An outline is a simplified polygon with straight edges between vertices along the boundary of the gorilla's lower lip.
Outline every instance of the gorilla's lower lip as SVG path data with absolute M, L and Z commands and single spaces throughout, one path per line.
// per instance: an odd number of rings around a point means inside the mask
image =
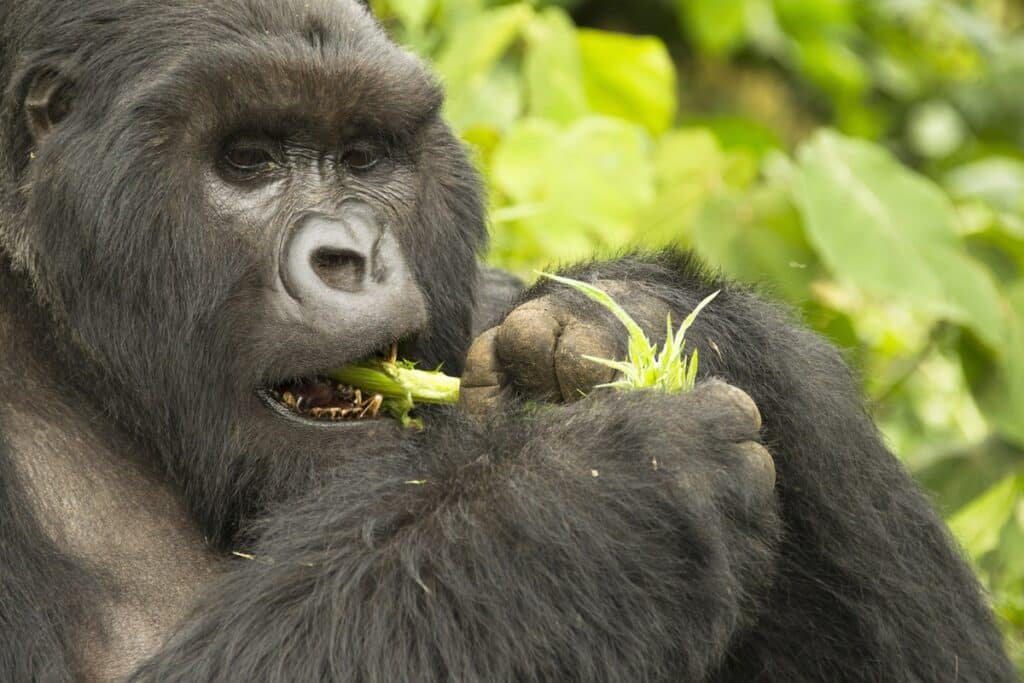
M 355 387 L 333 380 L 325 374 L 315 374 L 290 380 L 259 389 L 258 394 L 262 401 L 277 414 L 306 424 L 327 425 L 365 423 L 381 418 L 384 399 L 382 395 L 365 393 Z M 366 358 L 398 357 L 398 342 L 394 342 L 384 349 Z
M 382 395 L 363 392 L 354 387 L 331 379 L 328 375 L 330 371 L 317 373 L 263 386 L 256 391 L 261 401 L 277 415 L 305 425 L 329 426 L 365 424 L 379 421 L 384 415 L 383 407 L 384 399 Z M 341 363 L 338 367 L 371 359 L 390 358 L 393 362 L 397 357 L 411 358 L 415 352 L 415 337 L 393 342 L 379 350 L 360 359 Z
M 310 417 L 293 409 L 273 395 L 273 390 L 267 389 L 258 389 L 256 393 L 261 402 L 273 413 L 278 417 L 307 426 L 322 428 L 355 428 L 368 425 L 378 421 L 379 417 L 368 417 L 360 419 L 340 419 L 336 420 Z

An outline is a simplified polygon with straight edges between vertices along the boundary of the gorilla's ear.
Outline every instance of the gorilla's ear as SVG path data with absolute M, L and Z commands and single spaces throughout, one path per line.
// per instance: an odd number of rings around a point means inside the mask
M 72 82 L 63 76 L 59 71 L 48 68 L 39 71 L 31 79 L 24 101 L 28 129 L 36 144 L 41 143 L 52 130 L 56 126 L 70 113 L 73 96 Z

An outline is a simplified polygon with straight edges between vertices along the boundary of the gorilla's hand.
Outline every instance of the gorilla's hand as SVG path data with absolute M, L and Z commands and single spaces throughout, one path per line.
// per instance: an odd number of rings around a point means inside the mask
M 542 294 L 513 309 L 501 324 L 481 334 L 470 347 L 463 376 L 462 403 L 465 410 L 480 415 L 494 409 L 503 396 L 515 395 L 535 400 L 570 402 L 580 398 L 599 385 L 613 380 L 616 372 L 585 357 L 589 356 L 617 360 L 623 357 L 627 349 L 627 334 L 624 326 L 607 311 L 567 287 L 542 285 Z M 608 292 L 646 329 L 662 334 L 669 306 L 637 285 L 621 281 L 604 281 L 596 284 Z

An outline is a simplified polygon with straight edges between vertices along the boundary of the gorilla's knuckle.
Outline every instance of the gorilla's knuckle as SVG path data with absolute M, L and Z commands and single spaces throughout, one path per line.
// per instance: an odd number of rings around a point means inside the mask
M 554 351 L 555 344 L 561 330 L 561 326 L 557 319 L 546 309 L 538 306 L 530 307 L 524 305 L 510 313 L 498 330 L 497 339 L 500 357 L 508 357 L 529 356 L 530 352 L 538 349 Z
M 496 346 L 498 334 L 498 328 L 494 327 L 484 332 L 473 342 L 467 354 L 465 369 L 462 378 L 463 391 L 467 387 L 484 387 L 498 385 L 501 380 L 500 366 L 497 356 Z
M 736 435 L 736 438 L 750 438 L 756 436 L 762 426 L 762 418 L 758 406 L 747 392 L 731 384 L 716 379 L 704 382 L 699 387 L 696 399 L 703 410 L 707 419 L 722 426 L 725 431 Z
M 766 447 L 755 441 L 745 441 L 737 445 L 737 454 L 739 463 L 745 479 L 758 490 L 769 491 L 774 488 L 776 480 L 776 473 L 774 459 Z
M 459 405 L 464 412 L 477 417 L 482 417 L 495 412 L 499 409 L 502 402 L 502 389 L 496 386 L 463 387 L 460 392 Z

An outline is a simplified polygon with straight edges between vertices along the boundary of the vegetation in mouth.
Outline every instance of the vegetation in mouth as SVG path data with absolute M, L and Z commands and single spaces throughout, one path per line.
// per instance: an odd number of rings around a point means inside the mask
M 313 379 L 305 379 L 287 383 L 268 392 L 274 399 L 291 409 L 294 413 L 313 420 L 334 422 L 370 419 L 379 417 L 383 404 L 383 397 L 379 395 L 366 395 L 359 389 L 333 380 L 327 377 L 320 377 Z
M 458 402 L 460 383 L 459 378 L 446 375 L 439 370 L 427 371 L 417 369 L 414 363 L 397 359 L 397 345 L 392 345 L 386 356 L 355 363 L 327 372 L 324 376 L 285 383 L 270 391 L 271 396 L 300 416 L 317 421 L 336 422 L 371 420 L 388 413 L 407 426 L 421 426 L 420 422 L 412 417 L 411 412 L 418 404 L 454 404 Z
M 422 423 L 412 417 L 411 412 L 419 404 L 454 404 L 458 402 L 461 382 L 459 378 L 446 375 L 440 369 L 429 371 L 417 369 L 414 362 L 397 359 L 397 346 L 393 344 L 388 356 L 345 366 L 327 374 L 331 379 L 345 386 L 353 387 L 358 392 L 369 393 L 381 402 L 379 406 L 407 426 L 422 426 Z

